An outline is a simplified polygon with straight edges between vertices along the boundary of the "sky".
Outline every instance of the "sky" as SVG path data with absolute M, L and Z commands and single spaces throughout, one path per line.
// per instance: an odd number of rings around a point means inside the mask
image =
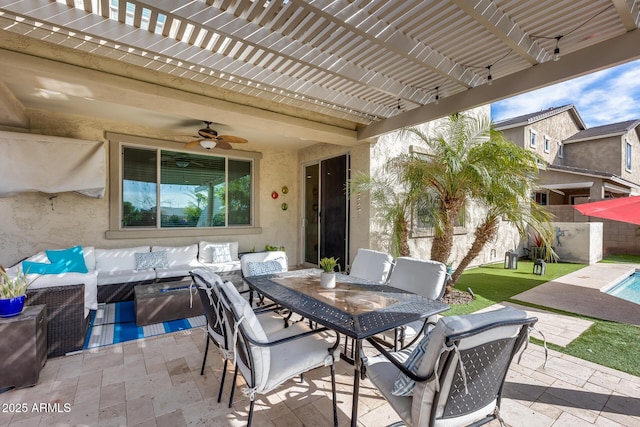
M 497 102 L 491 105 L 491 115 L 494 122 L 555 107 L 570 104 L 574 105 L 588 128 L 635 119 L 640 119 L 640 60 L 638 60 L 577 78 L 520 95 Z

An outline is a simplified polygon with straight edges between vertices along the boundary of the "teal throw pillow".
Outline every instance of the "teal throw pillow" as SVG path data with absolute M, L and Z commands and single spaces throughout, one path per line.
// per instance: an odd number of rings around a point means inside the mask
M 42 263 L 26 261 L 22 261 L 22 269 L 25 274 L 61 274 L 66 272 L 66 268 L 64 264 L 60 263 Z
M 81 246 L 76 246 L 71 248 L 60 250 L 47 250 L 45 251 L 51 263 L 62 263 L 65 267 L 65 272 L 70 272 L 87 273 L 88 269 L 85 262 L 83 251 Z

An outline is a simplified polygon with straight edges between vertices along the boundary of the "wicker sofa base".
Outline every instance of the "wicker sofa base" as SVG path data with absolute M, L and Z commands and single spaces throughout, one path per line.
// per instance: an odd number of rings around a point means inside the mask
M 47 322 L 47 343 L 48 357 L 62 356 L 70 352 L 78 351 L 83 349 L 86 333 L 88 329 L 90 316 L 84 317 L 84 284 L 57 286 L 43 288 L 29 289 L 27 292 L 26 305 L 46 304 Z
M 149 284 L 154 282 L 152 279 L 147 281 L 139 281 L 116 284 L 101 285 L 97 287 L 97 299 L 98 303 L 110 303 L 133 300 L 134 298 L 134 289 L 136 285 Z

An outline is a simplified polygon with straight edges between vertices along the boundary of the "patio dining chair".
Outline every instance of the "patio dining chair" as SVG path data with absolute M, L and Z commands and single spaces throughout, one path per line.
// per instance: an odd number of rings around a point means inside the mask
M 363 353 L 363 360 L 367 376 L 401 418 L 407 426 L 440 426 L 481 425 L 497 419 L 502 423 L 499 411 L 504 382 L 510 365 L 514 357 L 528 341 L 529 330 L 538 319 L 528 318 L 526 312 L 509 307 L 479 314 L 444 317 L 439 320 L 434 329 L 427 334 L 413 350 L 407 349 L 389 353 L 383 346 L 373 339 L 368 340 L 381 354 L 366 358 Z
M 398 257 L 390 276 L 388 283 L 390 286 L 408 291 L 425 297 L 434 300 L 438 300 L 442 298 L 444 294 L 447 280 L 447 270 L 445 265 L 441 262 L 430 260 L 425 260 L 409 257 Z M 414 322 L 395 329 L 393 332 L 394 346 L 394 351 L 404 347 L 407 339 L 414 339 L 407 346 L 411 345 L 429 325 L 434 325 L 437 320 L 437 315 L 422 321 Z
M 227 282 L 222 285 L 222 304 L 227 321 L 233 332 L 233 340 L 235 344 L 234 359 L 235 366 L 234 383 L 239 371 L 248 385 L 242 392 L 250 398 L 250 405 L 247 426 L 251 425 L 254 410 L 256 394 L 265 394 L 276 388 L 288 380 L 318 367 L 329 366 L 331 373 L 333 414 L 334 425 L 337 426 L 336 389 L 335 380 L 335 361 L 338 356 L 336 351 L 339 341 L 338 334 L 325 328 L 310 329 L 304 322 L 296 323 L 285 329 L 270 335 L 266 334 L 260 317 L 256 316 L 247 300 L 242 297 L 231 283 Z M 233 389 L 230 404 L 233 402 Z
M 242 255 L 240 259 L 242 278 L 268 274 L 273 274 L 288 271 L 288 259 L 285 251 L 263 251 L 262 252 L 248 253 Z M 264 296 L 258 294 L 258 305 L 264 305 Z M 249 301 L 253 304 L 253 290 L 249 290 Z
M 359 248 L 350 268 L 349 274 L 353 276 L 368 280 L 377 284 L 385 284 L 393 267 L 393 257 L 386 253 L 369 249 Z
M 222 356 L 224 363 L 217 401 L 221 401 L 228 364 L 234 358 L 231 330 L 225 318 L 221 302 L 221 293 L 220 288 L 224 282 L 219 275 L 206 268 L 196 268 L 190 272 L 202 303 L 207 324 L 207 332 L 205 348 L 200 375 L 204 375 L 209 346 L 212 341 Z M 281 315 L 267 310 L 260 310 L 257 314 L 267 334 L 273 334 L 284 328 L 285 324 Z

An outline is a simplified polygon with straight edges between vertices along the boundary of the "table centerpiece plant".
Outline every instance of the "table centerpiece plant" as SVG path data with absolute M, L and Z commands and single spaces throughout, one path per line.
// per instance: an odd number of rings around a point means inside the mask
M 338 264 L 339 258 L 329 257 L 331 258 L 326 257 L 321 259 L 319 264 L 323 271 L 320 276 L 320 283 L 323 288 L 334 288 L 336 284 L 335 273 L 335 269 Z
M 20 314 L 23 309 L 26 296 L 26 291 L 30 284 L 26 276 L 27 275 L 20 271 L 16 277 L 10 277 L 0 265 L 0 317 L 12 317 Z

